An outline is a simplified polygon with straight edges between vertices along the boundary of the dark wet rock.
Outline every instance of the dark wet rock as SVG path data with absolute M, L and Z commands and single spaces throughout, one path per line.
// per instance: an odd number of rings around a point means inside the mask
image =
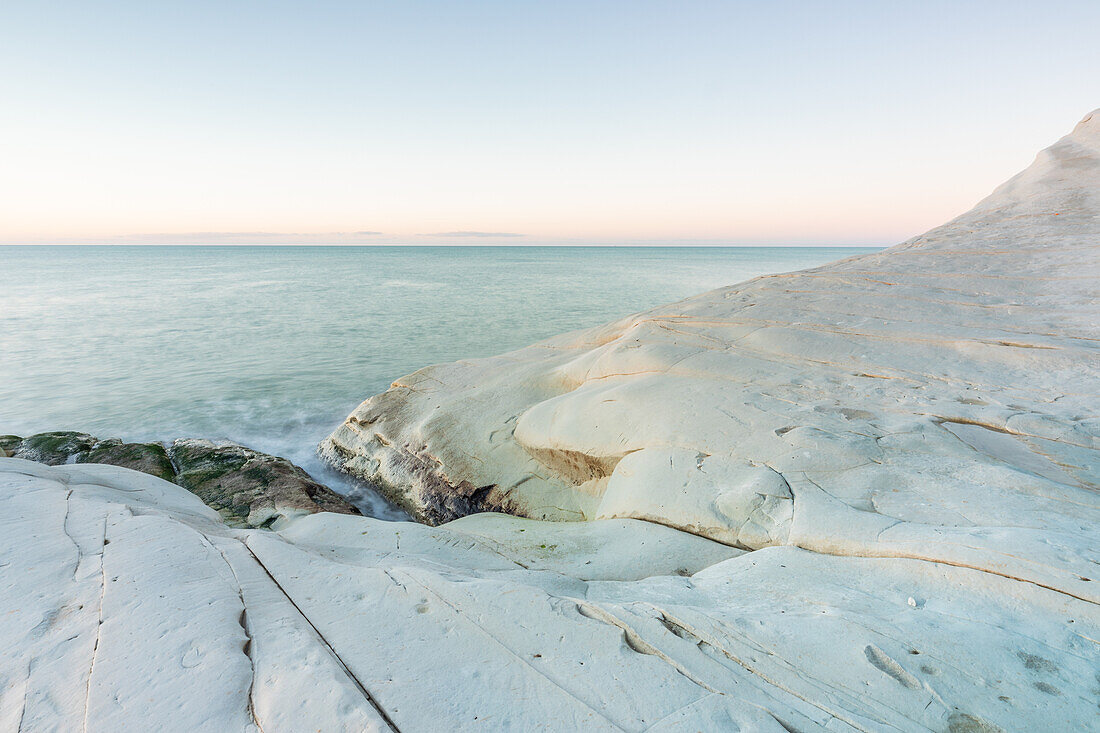
M 16 457 L 53 465 L 60 465 L 68 463 L 99 463 L 115 465 L 151 474 L 169 481 L 174 480 L 174 471 L 163 445 L 156 443 L 125 443 L 115 438 L 101 440 L 87 433 L 68 431 L 54 431 L 34 435 L 18 441 L 11 452 Z M 14 438 L 17 436 L 4 436 L 4 438 Z
M 0 435 L 0 457 L 11 457 L 23 439 L 21 437 L 13 435 Z
M 118 439 L 107 439 L 96 443 L 92 449 L 76 458 L 79 463 L 98 463 L 120 466 L 150 474 L 169 481 L 175 481 L 175 472 L 164 446 L 158 443 L 124 443 Z
M 86 433 L 69 431 L 57 431 L 36 434 L 22 440 L 14 452 L 15 457 L 31 460 L 49 465 L 60 465 L 77 461 L 82 456 L 90 452 L 98 441 L 95 437 Z
M 360 514 L 358 510 L 337 493 L 310 478 L 306 472 L 286 459 L 261 453 L 236 444 L 218 444 L 202 439 L 181 439 L 173 442 L 167 451 L 176 471 L 176 483 L 189 490 L 221 514 L 228 525 L 240 527 L 269 527 L 285 518 L 324 511 L 348 514 Z
M 495 484 L 477 486 L 466 480 L 452 481 L 440 471 L 439 462 L 429 455 L 415 453 L 406 449 L 393 449 L 387 455 L 388 469 L 409 477 L 414 490 L 389 482 L 376 466 L 368 475 L 357 474 L 347 467 L 357 459 L 355 455 L 330 440 L 322 444 L 318 454 L 339 469 L 349 474 L 405 511 L 418 522 L 436 526 L 471 514 L 489 512 L 523 515 L 509 500 L 506 494 Z
M 53 465 L 72 463 L 94 463 L 114 465 L 146 473 L 178 484 L 193 493 L 221 514 L 227 524 L 236 527 L 271 527 L 283 519 L 325 511 L 348 514 L 361 513 L 340 495 L 314 480 L 302 469 L 286 459 L 262 453 L 231 443 L 218 444 L 202 439 L 179 439 L 167 448 L 161 443 L 126 443 L 116 438 L 100 439 L 86 433 L 70 431 L 54 431 L 23 438 L 16 436 L 0 436 L 0 457 L 11 456 Z

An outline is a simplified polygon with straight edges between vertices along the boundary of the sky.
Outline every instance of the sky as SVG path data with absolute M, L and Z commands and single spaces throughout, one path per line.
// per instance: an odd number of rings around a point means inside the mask
M 910 238 L 968 209 L 1100 104 L 1100 2 L 709 2 L 701 0 L 297 1 L 112 2 L 10 0 L 0 10 L 0 243 L 147 243 L 888 245 Z

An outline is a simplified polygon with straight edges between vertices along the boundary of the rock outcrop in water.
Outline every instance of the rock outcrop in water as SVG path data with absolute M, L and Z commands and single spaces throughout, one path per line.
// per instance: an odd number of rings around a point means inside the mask
M 15 457 L 53 465 L 93 463 L 125 467 L 177 483 L 198 496 L 209 506 L 217 510 L 228 525 L 236 527 L 267 527 L 301 515 L 319 512 L 359 514 L 358 510 L 340 495 L 314 480 L 303 470 L 286 459 L 266 454 L 232 443 L 217 443 L 201 439 L 178 439 L 167 448 L 159 443 L 125 443 L 116 438 L 100 439 L 86 433 L 57 430 L 22 438 L 15 436 L 0 436 L 0 447 Z
M 17 436 L 5 436 L 5 443 L 9 446 L 15 456 L 51 465 L 58 465 L 78 461 L 89 453 L 99 440 L 95 437 L 85 433 L 70 431 L 54 431 L 33 435 L 24 439 Z
M 291 518 L 269 531 L 234 529 L 195 495 L 155 477 L 96 463 L 54 466 L 0 457 L 0 585 L 0 728 L 116 730 L 554 730 L 935 731 L 1096 730 L 1100 626 L 1097 396 L 1100 392 L 1100 119 L 1097 114 L 965 216 L 893 250 L 799 273 L 761 279 L 498 358 L 424 369 L 362 406 L 326 444 L 328 453 L 360 477 L 388 481 L 389 490 L 435 522 L 489 505 L 565 523 L 478 513 L 436 527 L 327 513 Z
M 218 511 L 229 526 L 264 527 L 299 516 L 320 512 L 360 514 L 347 500 L 309 477 L 306 472 L 286 459 L 268 455 L 234 444 L 217 444 L 203 439 L 180 439 L 172 442 L 168 452 L 176 470 L 175 481 Z
M 13 435 L 0 435 L 0 457 L 11 457 L 22 441 L 21 437 Z

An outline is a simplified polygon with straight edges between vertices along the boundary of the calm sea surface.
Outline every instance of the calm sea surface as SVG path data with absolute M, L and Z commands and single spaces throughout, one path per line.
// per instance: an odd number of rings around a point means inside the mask
M 351 488 L 315 458 L 315 447 L 361 400 L 386 388 L 393 379 L 428 364 L 505 352 L 565 331 L 596 325 L 651 307 L 763 274 L 799 269 L 874 249 L 861 248 L 250 247 L 166 246 L 162 247 L 0 246 L 0 435 L 68 429 L 130 440 L 168 440 L 178 437 L 224 438 L 291 459 L 339 491 Z M 352 494 L 368 512 L 387 514 L 374 497 Z

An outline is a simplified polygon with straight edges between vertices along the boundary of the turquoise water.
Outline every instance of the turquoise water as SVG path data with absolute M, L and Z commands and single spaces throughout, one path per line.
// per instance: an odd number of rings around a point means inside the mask
M 858 248 L 264 247 L 0 247 L 0 433 L 25 434 L 67 428 L 129 440 L 166 440 L 181 436 L 226 439 L 290 458 L 336 489 L 350 490 L 339 476 L 324 469 L 314 455 L 315 446 L 363 399 L 384 389 L 396 378 L 428 364 L 501 353 L 568 330 L 596 325 L 657 305 L 762 274 L 803 268 L 874 249 Z M 386 513 L 366 495 L 356 497 L 371 512 Z

